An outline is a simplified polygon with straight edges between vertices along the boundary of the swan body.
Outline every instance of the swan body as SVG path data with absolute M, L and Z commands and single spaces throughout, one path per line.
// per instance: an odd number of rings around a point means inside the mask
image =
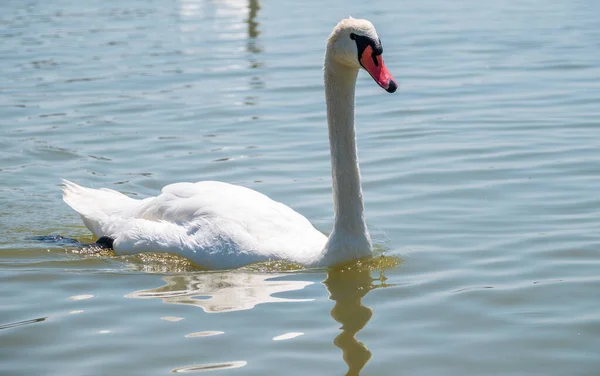
M 251 189 L 222 182 L 211 181 L 172 184 L 163 188 L 159 196 L 137 200 L 110 189 L 95 189 L 85 188 L 64 179 L 64 200 L 81 215 L 84 223 L 96 237 L 108 236 L 114 239 L 113 247 L 118 254 L 133 254 L 141 252 L 169 252 L 182 255 L 202 266 L 212 269 L 234 268 L 255 262 L 278 259 L 293 261 L 303 265 L 317 265 L 327 238 L 313 227 L 307 219 L 287 206 Z
M 282 260 L 308 266 L 327 266 L 371 255 L 371 242 L 365 221 L 354 128 L 354 91 L 357 74 L 360 68 L 367 70 L 379 85 L 389 92 L 394 92 L 397 86 L 381 57 L 381 45 L 374 28 L 369 21 L 349 18 L 341 21 L 334 29 L 328 40 L 325 61 L 325 83 L 332 166 L 333 191 L 335 215 L 334 227 L 329 237 L 316 230 L 306 218 L 287 206 L 251 189 L 222 182 L 206 181 L 195 183 L 176 183 L 164 187 L 158 196 L 137 200 L 110 189 L 89 189 L 63 179 L 63 200 L 79 213 L 86 227 L 97 237 L 105 236 L 113 239 L 112 247 L 119 254 L 132 254 L 142 252 L 168 252 L 181 255 L 208 269 L 225 269 L 268 260 Z

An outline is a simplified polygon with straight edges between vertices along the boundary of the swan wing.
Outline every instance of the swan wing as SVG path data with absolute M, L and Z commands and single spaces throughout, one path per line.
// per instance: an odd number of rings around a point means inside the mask
M 103 228 L 109 220 L 109 218 L 129 218 L 133 216 L 139 206 L 141 201 L 129 197 L 119 192 L 107 188 L 97 189 L 83 187 L 70 181 L 63 179 L 63 200 L 73 209 L 79 213 L 85 225 L 97 238 L 105 235 Z
M 65 183 L 64 200 L 80 214 L 87 227 L 97 236 L 108 236 L 114 239 L 114 248 L 118 253 L 127 254 L 148 251 L 177 253 L 210 268 L 228 268 L 271 259 L 282 259 L 303 264 L 313 263 L 319 258 L 326 240 L 325 236 L 314 228 L 307 219 L 292 209 L 256 191 L 244 187 L 220 182 L 206 181 L 195 183 L 176 183 L 163 188 L 160 195 L 142 200 L 133 199 L 115 191 L 84 188 L 70 182 Z

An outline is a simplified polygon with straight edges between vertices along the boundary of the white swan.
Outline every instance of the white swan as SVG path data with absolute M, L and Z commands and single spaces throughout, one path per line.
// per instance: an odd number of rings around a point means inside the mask
M 110 238 L 114 251 L 119 254 L 130 254 L 142 252 L 169 252 L 179 254 L 209 269 L 236 268 L 250 263 L 269 260 L 283 260 L 311 267 L 328 266 L 371 255 L 371 241 L 365 221 L 354 128 L 354 101 L 356 77 L 360 68 L 364 68 L 380 86 L 389 92 L 394 92 L 398 86 L 383 63 L 381 43 L 370 21 L 349 18 L 341 21 L 334 29 L 328 39 L 324 65 L 324 76 L 331 155 L 335 219 L 333 230 L 328 238 L 313 227 L 307 219 L 292 209 L 260 193 L 247 188 L 220 182 L 177 183 L 164 187 L 159 196 L 136 200 L 110 189 L 92 189 L 64 180 L 63 200 L 79 213 L 88 229 L 96 236 Z

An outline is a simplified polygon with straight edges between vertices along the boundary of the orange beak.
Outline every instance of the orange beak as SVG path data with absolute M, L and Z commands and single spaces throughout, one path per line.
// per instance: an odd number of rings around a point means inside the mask
M 398 86 L 395 80 L 385 65 L 383 60 L 382 55 L 375 55 L 371 46 L 370 45 L 365 48 L 359 61 L 363 67 L 372 77 L 378 84 L 381 87 L 390 93 L 395 92 Z

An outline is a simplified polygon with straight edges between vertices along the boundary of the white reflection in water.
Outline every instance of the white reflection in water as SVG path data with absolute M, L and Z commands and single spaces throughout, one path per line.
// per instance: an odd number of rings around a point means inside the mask
M 161 317 L 161 320 L 173 322 L 177 322 L 182 320 L 185 318 L 171 316 L 167 316 L 165 317 Z
M 179 0 L 179 16 L 182 20 L 187 19 L 199 19 L 203 18 L 210 19 L 237 19 L 242 18 L 248 13 L 248 0 L 226 0 L 214 1 L 192 0 Z M 234 23 L 228 27 L 231 29 L 239 29 L 243 28 L 243 25 L 238 23 Z
M 273 341 L 289 340 L 290 339 L 296 338 L 296 337 L 304 335 L 304 333 L 300 332 L 289 332 L 272 338 Z
M 233 362 L 214 363 L 198 365 L 183 367 L 172 370 L 173 373 L 194 373 L 212 371 L 216 370 L 231 369 L 239 368 L 244 367 L 248 363 L 245 361 L 231 361 Z
M 204 331 L 202 332 L 196 332 L 185 335 L 186 338 L 205 337 L 214 336 L 224 334 L 224 332 L 222 331 Z
M 247 0 L 223 0 L 215 1 L 193 0 L 180 0 L 180 16 L 190 18 L 199 18 L 208 13 L 213 16 L 224 17 L 236 17 L 245 14 L 248 6 Z
M 174 276 L 163 276 L 166 285 L 153 289 L 137 291 L 126 295 L 127 298 L 136 298 L 140 299 L 159 298 L 170 304 L 184 304 L 198 306 L 208 313 L 226 312 L 252 309 L 258 304 L 264 303 L 312 301 L 314 299 L 292 299 L 273 297 L 273 294 L 290 291 L 299 290 L 313 283 L 306 281 L 272 279 L 286 275 L 287 274 L 259 273 L 235 272 L 203 273 L 199 274 Z
M 185 18 L 200 17 L 202 14 L 201 0 L 180 0 L 180 9 L 179 13 L 181 18 Z
M 94 295 L 89 294 L 85 294 L 83 295 L 78 295 L 69 297 L 69 300 L 76 301 L 81 300 L 85 300 L 90 299 L 94 297 Z

